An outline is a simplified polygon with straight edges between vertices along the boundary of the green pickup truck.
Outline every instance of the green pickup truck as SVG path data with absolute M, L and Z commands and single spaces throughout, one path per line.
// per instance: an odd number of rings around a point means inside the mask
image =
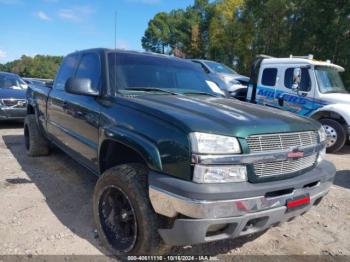
M 167 252 L 169 246 L 179 246 L 233 238 L 262 231 L 303 214 L 313 206 L 318 204 L 327 193 L 334 179 L 335 171 L 334 165 L 324 159 L 326 134 L 318 122 L 274 109 L 225 98 L 215 92 L 217 88 L 197 66 L 188 61 L 172 57 L 147 53 L 102 49 L 93 49 L 72 53 L 65 58 L 58 72 L 52 88 L 41 86 L 30 86 L 27 92 L 27 115 L 24 129 L 25 145 L 29 156 L 47 156 L 53 143 L 99 177 L 93 196 L 93 213 L 100 241 L 116 255 L 158 254 Z

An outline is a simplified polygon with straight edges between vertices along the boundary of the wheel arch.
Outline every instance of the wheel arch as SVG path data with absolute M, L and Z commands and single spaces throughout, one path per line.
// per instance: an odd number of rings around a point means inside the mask
M 345 125 L 350 126 L 350 104 L 339 103 L 335 103 L 333 104 L 329 104 L 322 107 L 317 110 L 311 114 L 310 115 L 311 118 L 318 120 L 322 118 L 330 118 L 336 120 L 342 124 L 343 125 Z
M 142 137 L 132 132 L 126 130 L 116 129 L 112 129 L 102 131 L 102 137 L 100 142 L 99 151 L 99 170 L 101 174 L 108 169 L 114 166 L 122 164 L 138 162 L 144 164 L 153 170 L 160 171 L 162 170 L 161 158 L 159 152 L 157 148 L 154 144 Z
M 29 104 L 27 106 L 27 112 L 28 116 L 30 114 L 35 114 L 35 110 L 33 105 Z
M 319 120 L 327 118 L 332 119 L 337 121 L 341 124 L 344 125 L 348 125 L 348 124 L 345 118 L 338 112 L 330 110 L 320 110 L 311 115 L 312 120 L 313 119 L 316 120 L 320 121 Z

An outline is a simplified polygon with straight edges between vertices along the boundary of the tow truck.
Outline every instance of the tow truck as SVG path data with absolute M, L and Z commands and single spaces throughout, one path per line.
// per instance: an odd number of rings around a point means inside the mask
M 344 86 L 340 73 L 344 71 L 344 67 L 334 64 L 330 60 L 324 61 L 319 61 L 314 59 L 313 55 L 303 56 L 291 56 L 287 58 L 277 58 L 264 55 L 259 55 L 254 62 L 252 66 L 251 76 L 246 99 L 249 102 L 289 111 L 305 117 L 309 117 L 318 121 L 322 124 L 327 134 L 327 152 L 331 153 L 339 151 L 349 139 L 350 135 L 350 95 Z

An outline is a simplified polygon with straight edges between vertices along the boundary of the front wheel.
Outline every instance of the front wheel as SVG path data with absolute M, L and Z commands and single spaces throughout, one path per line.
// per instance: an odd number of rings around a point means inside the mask
M 321 119 L 320 121 L 324 128 L 326 132 L 327 136 L 327 145 L 326 143 L 327 149 L 327 153 L 334 153 L 340 150 L 345 144 L 347 138 L 346 131 L 342 125 L 337 121 L 333 119 Z
M 148 170 L 145 166 L 138 164 L 127 164 L 114 167 L 106 171 L 97 182 L 94 192 L 93 201 L 93 207 L 94 217 L 98 233 L 102 243 L 111 251 L 113 255 L 160 255 L 166 253 L 169 247 L 164 244 L 157 230 L 166 224 L 166 220 L 155 213 L 150 203 L 148 194 L 147 177 Z

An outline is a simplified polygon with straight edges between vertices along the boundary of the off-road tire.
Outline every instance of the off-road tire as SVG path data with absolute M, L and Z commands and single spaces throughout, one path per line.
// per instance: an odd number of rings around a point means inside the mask
M 170 246 L 165 245 L 158 232 L 158 229 L 168 225 L 168 220 L 164 217 L 160 216 L 155 213 L 149 199 L 148 188 L 148 182 L 147 178 L 148 170 L 144 165 L 135 163 L 133 164 L 125 164 L 108 169 L 99 179 L 94 189 L 93 202 L 93 214 L 99 237 L 102 243 L 112 254 L 117 256 L 134 255 L 160 255 L 167 254 L 170 250 Z M 122 252 L 113 247 L 106 234 L 101 223 L 100 204 L 101 206 L 100 200 L 105 191 L 111 186 L 120 189 L 127 195 L 129 202 L 132 206 L 135 214 L 137 227 L 137 235 L 135 244 L 130 251 Z
M 334 153 L 342 149 L 345 144 L 347 139 L 347 135 L 346 131 L 342 125 L 337 121 L 333 119 L 324 118 L 319 120 L 320 121 L 322 125 L 326 125 L 331 127 L 336 131 L 337 135 L 337 139 L 334 145 L 327 147 L 327 153 Z
M 24 122 L 24 134 L 25 144 L 26 150 L 28 155 L 34 157 L 40 156 L 44 156 L 48 155 L 50 150 L 50 146 L 48 141 L 43 135 L 40 131 L 39 128 L 37 124 L 35 115 L 34 114 L 32 115 L 27 115 Z

